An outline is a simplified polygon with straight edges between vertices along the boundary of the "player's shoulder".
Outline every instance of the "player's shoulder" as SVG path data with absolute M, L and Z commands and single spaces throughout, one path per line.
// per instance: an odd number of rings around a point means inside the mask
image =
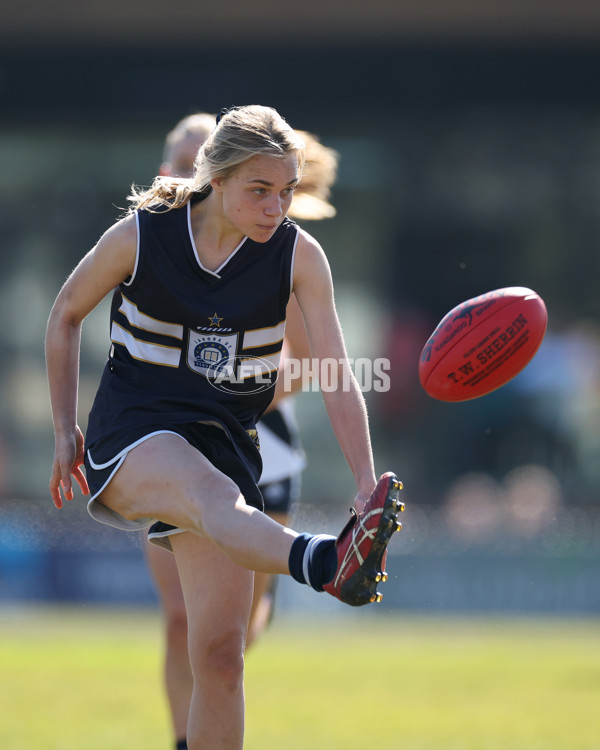
M 297 251 L 302 254 L 308 257 L 324 257 L 324 252 L 322 247 L 318 241 L 302 227 L 298 226 L 298 230 Z
M 311 284 L 319 284 L 326 281 L 330 283 L 331 274 L 328 260 L 323 249 L 318 241 L 311 235 L 300 227 L 296 249 L 294 269 L 294 285 L 300 284 L 304 280 Z
M 314 270 L 321 273 L 325 271 L 329 268 L 329 262 L 322 247 L 318 241 L 302 227 L 298 227 L 298 240 L 296 244 L 296 266 L 308 270 Z
M 129 272 L 133 267 L 137 250 L 137 223 L 135 214 L 129 214 L 119 219 L 104 232 L 94 249 L 94 253 L 97 258 L 102 260 L 107 264 L 113 264 Z
M 137 221 L 135 212 L 131 212 L 120 218 L 106 230 L 103 237 L 109 237 L 115 241 L 120 241 L 125 242 L 137 239 Z

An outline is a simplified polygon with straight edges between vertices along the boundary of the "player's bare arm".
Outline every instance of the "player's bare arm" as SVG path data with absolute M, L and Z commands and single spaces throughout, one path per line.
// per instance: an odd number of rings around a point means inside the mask
M 294 272 L 294 290 L 304 318 L 312 357 L 316 359 L 331 358 L 337 362 L 338 388 L 330 392 L 323 391 L 324 402 L 335 434 L 356 480 L 358 489 L 357 501 L 359 505 L 368 498 L 375 485 L 375 476 L 365 402 L 349 364 L 340 324 L 335 307 L 331 274 L 326 256 L 319 244 L 306 233 L 301 232 L 297 248 Z
M 81 468 L 84 450 L 82 433 L 77 424 L 77 404 L 81 327 L 83 319 L 110 291 L 132 273 L 135 262 L 137 235 L 134 216 L 130 216 L 118 222 L 105 233 L 94 248 L 83 258 L 62 287 L 49 316 L 46 337 L 46 358 L 56 444 L 54 463 L 50 483 L 50 493 L 57 508 L 62 507 L 61 486 L 66 500 L 73 499 L 71 476 L 75 478 L 83 493 L 88 493 L 87 483 Z

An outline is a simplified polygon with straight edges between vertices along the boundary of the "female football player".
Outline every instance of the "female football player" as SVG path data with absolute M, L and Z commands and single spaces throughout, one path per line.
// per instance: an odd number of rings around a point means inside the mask
M 149 539 L 174 551 L 188 615 L 190 661 L 194 680 L 187 735 L 189 748 L 242 748 L 244 724 L 243 655 L 252 597 L 253 571 L 287 575 L 355 606 L 378 600 L 387 545 L 398 524 L 400 482 L 389 471 L 376 482 L 364 399 L 350 369 L 335 307 L 329 265 L 317 241 L 285 217 L 302 174 L 304 144 L 291 127 L 271 108 L 254 105 L 226 111 L 198 153 L 193 178 L 158 178 L 148 191 L 133 191 L 131 212 L 107 230 L 64 283 L 47 322 L 46 353 L 56 444 L 49 490 L 56 506 L 73 497 L 72 476 L 85 494 L 91 492 L 88 509 L 95 519 L 127 530 L 149 526 Z M 293 291 L 303 314 L 312 356 L 337 361 L 339 388 L 322 392 L 333 429 L 356 481 L 355 512 L 336 540 L 326 535 L 299 534 L 267 517 L 257 485 L 262 466 L 255 425 L 272 398 L 285 329 L 285 312 Z M 76 420 L 81 323 L 88 313 L 113 289 L 110 352 L 90 415 L 85 444 Z

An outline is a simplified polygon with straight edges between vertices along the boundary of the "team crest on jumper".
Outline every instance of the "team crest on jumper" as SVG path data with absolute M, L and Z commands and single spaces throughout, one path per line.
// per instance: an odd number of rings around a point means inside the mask
M 225 335 L 221 334 L 200 333 L 190 330 L 188 343 L 187 362 L 190 369 L 211 379 L 216 378 L 229 377 L 234 373 L 236 349 L 238 334 Z

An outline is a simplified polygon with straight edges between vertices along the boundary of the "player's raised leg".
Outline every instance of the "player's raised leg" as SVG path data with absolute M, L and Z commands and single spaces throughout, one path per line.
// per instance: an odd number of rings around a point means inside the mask
M 337 539 L 326 535 L 300 534 L 275 522 L 256 509 L 247 505 L 234 482 L 215 468 L 200 452 L 176 435 L 160 433 L 132 449 L 102 495 L 102 502 L 129 520 L 150 516 L 209 539 L 237 565 L 259 572 L 291 575 L 300 582 L 309 584 L 318 591 L 324 590 L 351 605 L 358 606 L 379 600 L 375 585 L 384 578 L 384 555 L 393 533 L 400 527 L 397 516 L 403 506 L 398 497 L 401 486 L 394 474 L 388 473 L 382 476 L 361 513 L 356 514 Z

